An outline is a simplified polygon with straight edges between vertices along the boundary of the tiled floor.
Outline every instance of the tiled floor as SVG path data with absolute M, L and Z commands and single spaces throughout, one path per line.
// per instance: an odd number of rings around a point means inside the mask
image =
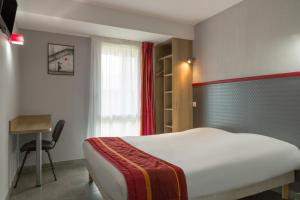
M 102 200 L 101 196 L 96 186 L 88 183 L 88 172 L 83 164 L 77 164 L 75 165 L 64 165 L 56 166 L 56 174 L 58 179 L 59 180 L 55 182 L 52 174 L 50 169 L 43 169 L 43 186 L 39 188 L 35 187 L 35 172 L 22 174 L 17 189 L 14 190 L 10 200 Z
M 74 165 L 64 165 L 56 166 L 56 173 L 59 180 L 55 182 L 52 175 L 50 169 L 44 169 L 43 174 L 43 186 L 39 188 L 35 188 L 35 176 L 34 172 L 30 173 L 26 173 L 22 175 L 18 187 L 13 192 L 10 200 L 102 200 L 101 196 L 96 186 L 88 183 L 88 173 L 83 163 Z M 267 192 L 256 196 L 243 199 L 244 200 L 281 200 L 280 196 L 270 192 Z

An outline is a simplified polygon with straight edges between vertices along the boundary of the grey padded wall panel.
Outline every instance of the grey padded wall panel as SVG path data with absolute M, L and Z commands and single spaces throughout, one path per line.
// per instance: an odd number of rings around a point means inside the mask
M 292 77 L 288 78 L 283 78 L 227 83 L 193 87 L 193 98 L 197 103 L 197 107 L 193 109 L 194 119 L 194 127 L 212 127 L 219 128 L 233 132 L 247 132 L 260 134 L 273 137 L 279 139 L 289 142 L 300 147 L 300 77 Z

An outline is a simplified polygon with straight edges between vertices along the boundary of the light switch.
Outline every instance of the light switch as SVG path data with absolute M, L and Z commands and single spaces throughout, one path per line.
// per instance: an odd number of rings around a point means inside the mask
M 198 102 L 194 101 L 193 100 L 192 105 L 194 108 L 197 107 L 197 103 Z

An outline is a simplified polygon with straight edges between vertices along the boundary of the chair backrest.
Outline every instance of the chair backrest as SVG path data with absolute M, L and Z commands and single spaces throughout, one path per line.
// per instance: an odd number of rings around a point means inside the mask
M 59 120 L 56 125 L 52 134 L 52 140 L 54 143 L 55 145 L 58 140 L 62 132 L 65 122 L 65 120 Z

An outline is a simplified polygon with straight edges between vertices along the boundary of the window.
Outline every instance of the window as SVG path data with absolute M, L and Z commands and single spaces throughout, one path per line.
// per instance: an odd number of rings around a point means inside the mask
M 91 50 L 91 75 L 89 112 L 88 131 L 88 137 L 94 137 L 135 136 L 140 135 L 140 98 L 141 100 L 140 93 L 140 67 L 141 45 L 136 42 L 132 42 L 92 37 Z
M 99 114 L 101 131 L 101 136 L 136 136 L 140 134 L 140 45 L 123 44 L 103 42 L 101 44 L 101 67 L 100 71 L 101 75 L 100 92 L 100 110 Z

